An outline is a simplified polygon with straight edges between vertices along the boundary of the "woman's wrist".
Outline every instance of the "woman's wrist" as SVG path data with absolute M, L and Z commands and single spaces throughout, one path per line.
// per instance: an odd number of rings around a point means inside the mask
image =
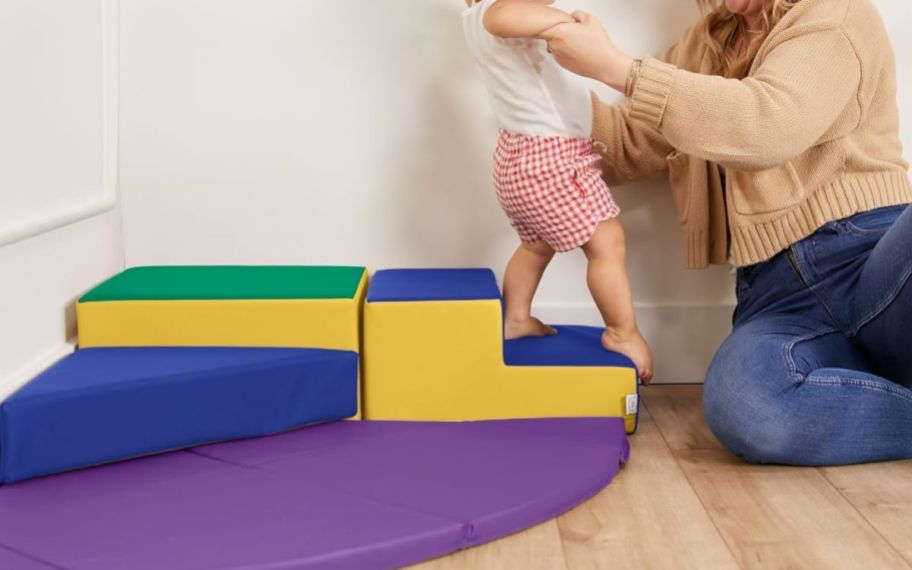
M 627 88 L 630 75 L 635 63 L 635 58 L 621 52 L 618 52 L 609 59 L 609 63 L 605 68 L 599 78 L 600 81 L 622 93 L 626 93 Z

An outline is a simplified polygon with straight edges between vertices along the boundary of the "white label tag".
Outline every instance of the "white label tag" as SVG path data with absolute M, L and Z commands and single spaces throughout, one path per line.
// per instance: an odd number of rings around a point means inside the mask
M 630 394 L 626 396 L 626 415 L 635 415 L 638 410 L 638 394 Z

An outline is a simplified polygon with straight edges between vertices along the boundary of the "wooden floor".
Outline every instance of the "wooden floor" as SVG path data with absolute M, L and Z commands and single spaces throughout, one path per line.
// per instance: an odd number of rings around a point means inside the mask
M 747 465 L 727 453 L 710 433 L 700 410 L 700 386 L 661 386 L 644 388 L 639 432 L 631 438 L 632 459 L 612 484 L 598 495 L 564 515 L 516 535 L 412 567 L 412 570 L 495 569 L 541 570 L 679 568 L 721 569 L 732 568 L 858 568 L 873 569 L 912 568 L 912 461 L 834 468 L 803 468 Z

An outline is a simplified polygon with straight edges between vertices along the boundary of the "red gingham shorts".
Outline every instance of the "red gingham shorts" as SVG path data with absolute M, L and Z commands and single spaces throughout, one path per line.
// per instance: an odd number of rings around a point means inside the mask
M 593 140 L 559 136 L 544 137 L 521 135 L 501 130 L 494 158 L 494 183 L 499 202 L 522 241 L 530 243 L 544 241 L 556 251 L 563 252 L 578 248 L 589 241 L 599 223 L 617 216 L 620 211 L 601 175 L 598 163 L 600 157 L 593 152 Z

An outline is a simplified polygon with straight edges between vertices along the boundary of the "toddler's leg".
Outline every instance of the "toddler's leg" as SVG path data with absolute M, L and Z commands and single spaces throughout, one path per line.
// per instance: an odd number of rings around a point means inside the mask
M 556 330 L 531 316 L 531 306 L 534 295 L 544 272 L 554 255 L 553 249 L 544 242 L 521 243 L 507 265 L 504 277 L 505 327 L 505 339 L 512 339 L 527 336 L 542 336 L 555 334 Z
M 650 383 L 653 372 L 651 351 L 638 330 L 635 318 L 631 288 L 626 269 L 624 232 L 621 223 L 614 219 L 600 223 L 590 240 L 582 247 L 588 259 L 587 284 L 606 325 L 606 330 L 601 341 L 605 348 L 628 356 L 637 367 L 640 377 L 644 383 Z

